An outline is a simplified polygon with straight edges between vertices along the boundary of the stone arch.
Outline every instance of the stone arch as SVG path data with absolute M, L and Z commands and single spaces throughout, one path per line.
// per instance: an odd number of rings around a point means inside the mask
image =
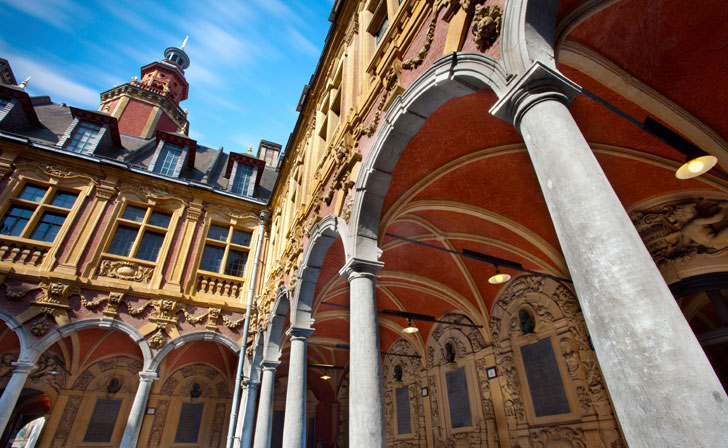
M 117 319 L 99 318 L 86 319 L 70 323 L 53 329 L 34 345 L 21 360 L 35 364 L 43 353 L 53 345 L 72 333 L 80 331 L 85 329 L 96 328 L 119 331 L 128 335 L 138 346 L 142 353 L 144 370 L 147 370 L 152 360 L 152 355 L 151 350 L 143 335 L 134 327 Z
M 355 185 L 355 193 L 348 235 L 344 242 L 347 258 L 351 257 L 368 261 L 377 261 L 381 251 L 378 247 L 378 229 L 380 221 L 382 204 L 387 192 L 393 171 L 408 142 L 419 130 L 431 114 L 450 99 L 465 96 L 485 87 L 493 90 L 499 98 L 504 95 L 507 85 L 507 73 L 500 61 L 478 53 L 452 53 L 438 59 L 401 95 L 395 99 L 386 114 L 369 153 L 363 164 Z
M 506 4 L 503 19 L 500 51 L 505 67 L 510 73 L 519 74 L 525 73 L 534 62 L 540 62 L 552 69 L 556 70 L 554 51 L 556 39 L 556 26 L 557 14 L 560 0 L 509 0 Z
M 263 360 L 268 361 L 278 361 L 280 354 L 280 348 L 286 317 L 290 308 L 289 290 L 284 286 L 281 286 L 277 292 L 275 301 L 271 310 L 268 322 L 268 327 L 265 332 L 263 338 Z
M 239 354 L 240 347 L 230 338 L 219 333 L 207 331 L 199 331 L 197 332 L 189 333 L 176 338 L 165 345 L 150 361 L 146 370 L 157 372 L 161 363 L 170 352 L 189 342 L 201 340 L 215 342 L 227 348 L 235 354 Z
M 31 350 L 30 337 L 21 324 L 12 314 L 0 308 L 0 318 L 4 321 L 8 328 L 14 332 L 18 338 L 20 347 L 19 359 L 28 359 L 29 353 Z
M 346 223 L 339 217 L 332 215 L 328 215 L 315 225 L 311 232 L 310 238 L 303 253 L 303 257 L 296 281 L 296 286 L 291 304 L 291 326 L 309 329 L 315 289 L 318 280 L 320 269 L 323 264 L 326 253 L 335 240 L 340 237 L 346 242 L 347 228 Z M 345 246 L 346 259 L 349 259 L 349 255 Z

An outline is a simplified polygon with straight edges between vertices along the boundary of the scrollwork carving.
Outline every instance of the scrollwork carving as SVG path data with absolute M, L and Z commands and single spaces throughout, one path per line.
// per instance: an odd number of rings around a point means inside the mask
M 98 271 L 98 275 L 108 277 L 129 281 L 149 283 L 154 272 L 154 267 L 146 267 L 139 264 L 127 261 L 114 261 L 116 260 L 104 259 L 100 264 Z

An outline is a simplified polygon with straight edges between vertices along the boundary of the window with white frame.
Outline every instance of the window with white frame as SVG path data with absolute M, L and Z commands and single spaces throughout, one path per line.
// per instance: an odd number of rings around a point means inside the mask
M 252 233 L 249 231 L 238 229 L 231 225 L 221 225 L 212 223 L 209 228 L 199 269 L 214 273 L 242 277 L 244 273 L 250 247 L 252 237 Z
M 85 153 L 92 152 L 95 148 L 98 142 L 98 137 L 102 127 L 101 125 L 96 124 L 80 120 L 73 130 L 71 137 L 66 147 L 70 151 L 78 153 Z
M 73 191 L 61 190 L 54 186 L 26 183 L 18 195 L 11 200 L 0 222 L 0 234 L 16 237 L 25 238 L 47 242 L 53 242 L 60 230 L 78 197 L 78 192 Z
M 177 176 L 181 167 L 181 164 L 185 150 L 184 147 L 167 142 L 164 143 L 154 164 L 153 172 L 169 176 Z
M 234 193 L 248 196 L 252 196 L 254 191 L 255 181 L 256 167 L 236 162 L 235 165 L 234 172 L 232 175 L 230 191 Z
M 154 262 L 156 262 L 165 239 L 171 220 L 171 214 L 155 210 L 150 206 L 140 206 L 128 204 L 119 220 L 113 237 L 106 252 L 111 254 Z

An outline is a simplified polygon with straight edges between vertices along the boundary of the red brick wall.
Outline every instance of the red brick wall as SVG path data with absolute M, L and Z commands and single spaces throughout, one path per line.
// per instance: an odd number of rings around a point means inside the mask
M 153 106 L 134 100 L 130 100 L 122 114 L 118 122 L 119 124 L 119 132 L 139 136 L 140 136 L 149 117 L 153 110 Z
M 169 118 L 169 116 L 164 113 L 161 116 L 156 129 L 168 132 L 177 132 L 178 128 L 176 124 Z

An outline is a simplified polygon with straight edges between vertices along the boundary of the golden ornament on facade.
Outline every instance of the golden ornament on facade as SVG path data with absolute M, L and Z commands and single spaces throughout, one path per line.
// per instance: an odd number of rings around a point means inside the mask
M 485 51 L 495 42 L 501 31 L 502 13 L 500 8 L 496 6 L 477 5 L 475 8 L 475 14 L 472 21 L 472 32 L 474 40 L 480 51 Z

